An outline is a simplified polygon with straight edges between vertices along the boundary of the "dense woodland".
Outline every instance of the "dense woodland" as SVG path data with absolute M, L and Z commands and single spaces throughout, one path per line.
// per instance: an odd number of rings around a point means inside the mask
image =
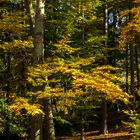
M 0 139 L 5 140 L 54 140 L 62 136 L 75 136 L 79 134 L 81 140 L 85 139 L 85 132 L 95 131 L 98 134 L 105 134 L 113 132 L 120 132 L 124 131 L 133 133 L 132 139 L 136 140 L 140 139 L 140 47 L 140 0 L 0 0 L 0 92 Z

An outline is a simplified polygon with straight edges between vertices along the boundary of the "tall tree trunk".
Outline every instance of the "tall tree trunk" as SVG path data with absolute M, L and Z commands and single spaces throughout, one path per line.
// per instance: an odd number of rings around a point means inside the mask
M 135 89 L 134 83 L 135 81 L 134 68 L 134 48 L 132 44 L 130 44 L 130 91 L 131 93 L 134 97 L 133 96 L 135 102 Z
M 138 46 L 135 46 L 135 53 L 136 67 L 136 78 L 137 80 L 136 89 L 137 87 L 136 91 L 138 92 L 140 88 L 140 78 L 139 65 L 139 56 L 138 58 L 139 55 Z
M 43 64 L 44 62 L 44 24 L 45 4 L 44 0 L 36 0 L 35 17 L 35 22 L 34 29 L 33 33 L 34 33 L 33 37 L 34 43 L 34 52 L 35 50 L 34 57 L 34 63 L 37 64 Z M 43 124 L 42 115 L 36 115 L 38 116 L 33 116 L 32 120 L 31 135 L 31 140 L 43 140 L 43 130 L 42 132 Z M 30 28 L 33 29 L 33 27 Z M 31 26 L 33 26 L 32 24 Z
M 10 90 L 10 80 L 9 82 L 10 76 L 10 63 L 11 59 L 10 54 L 9 52 L 7 55 L 7 66 L 6 81 L 6 93 L 7 91 L 6 96 L 6 101 L 8 106 L 9 104 L 9 96 L 10 92 L 9 94 Z M 10 140 L 10 129 L 9 122 L 10 124 L 9 120 L 10 122 L 8 114 L 6 112 L 5 116 L 6 114 L 5 119 L 6 117 L 5 131 L 6 140 Z M 8 108 L 6 108 L 7 110 L 5 111 L 8 111 Z
M 84 123 L 83 110 L 81 110 L 81 133 L 80 140 L 85 140 L 84 131 Z M 85 34 L 84 21 L 82 21 L 82 38 L 83 48 L 85 45 Z M 85 14 L 84 9 L 82 9 L 82 16 L 84 20 Z
M 129 91 L 129 87 L 128 89 L 129 82 L 129 78 L 128 80 L 129 75 L 129 71 L 128 64 L 129 66 L 128 53 L 128 47 L 126 50 L 126 58 L 125 63 L 126 67 L 125 65 L 126 69 L 126 89 L 125 89 L 128 94 Z
M 26 5 L 27 11 L 30 15 L 30 20 L 29 18 L 31 33 L 33 37 L 34 43 L 34 52 L 35 50 L 34 57 L 35 55 L 34 63 L 37 64 L 43 64 L 44 62 L 44 24 L 45 6 L 45 0 L 36 0 L 36 7 L 34 10 L 31 5 L 28 5 L 32 3 L 28 0 L 26 0 Z M 40 115 L 33 117 L 32 121 L 31 136 L 31 140 L 55 140 L 55 134 L 54 127 L 52 110 L 51 105 L 51 98 L 49 98 L 44 101 L 45 103 L 44 109 L 45 113 L 45 118 L 46 122 L 44 130 L 45 130 L 44 135 L 43 132 L 43 123 L 42 116 Z M 35 13 L 35 17 L 32 17 L 31 13 Z M 43 87 L 42 87 L 43 89 L 41 90 L 47 89 Z M 47 137 L 46 135 L 47 133 Z
M 102 114 L 103 112 L 102 117 L 102 132 L 103 134 L 107 134 L 108 133 L 108 129 L 107 120 L 108 116 L 107 109 L 108 111 L 107 106 L 107 102 L 108 101 L 104 100 L 102 102 L 102 110 L 103 108 Z M 108 9 L 107 4 L 105 4 L 104 13 L 104 33 L 108 38 Z M 105 58 L 106 56 L 105 60 L 105 64 L 108 64 L 108 54 L 107 50 L 108 46 L 108 42 L 106 39 L 105 44 L 105 52 L 106 50 L 105 55 L 106 55 Z
M 135 84 L 134 86 L 135 82 L 135 71 L 134 73 L 135 69 L 135 65 L 134 62 L 135 64 L 134 60 L 135 62 L 134 55 L 135 55 L 134 51 L 134 47 L 132 42 L 129 43 L 130 55 L 130 92 L 132 96 L 133 94 L 133 100 L 135 103 Z M 133 5 L 133 0 L 128 0 L 129 6 L 129 10 L 131 10 L 133 8 L 134 4 Z M 131 21 L 133 17 L 133 16 L 130 12 L 129 14 L 129 21 Z

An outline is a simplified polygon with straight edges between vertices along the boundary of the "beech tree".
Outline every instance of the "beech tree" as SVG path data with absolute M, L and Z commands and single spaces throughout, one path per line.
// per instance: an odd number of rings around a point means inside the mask
M 18 110 L 25 108 L 24 107 L 28 110 L 32 108 L 32 107 L 38 109 L 36 107 L 28 104 L 27 100 L 24 102 L 24 100 L 19 100 L 24 98 L 26 96 L 27 79 L 26 81 L 26 68 L 29 64 L 32 56 L 31 54 L 32 50 L 32 41 L 26 36 L 26 32 L 28 28 L 23 22 L 27 18 L 23 17 L 23 12 L 19 9 L 22 8 L 20 4 L 14 4 L 7 0 L 8 1 L 1 1 L 1 20 L 0 24 L 1 36 L 1 42 L 0 46 L 1 54 L 1 74 L 0 72 L 1 78 L 0 84 L 1 86 L 1 101 L 3 108 L 1 111 L 1 115 L 3 119 L 1 127 L 2 127 L 2 131 L 5 135 L 7 140 L 10 139 L 10 135 L 13 133 L 17 133 L 20 136 L 26 136 L 26 132 L 25 134 L 26 128 L 26 123 L 24 126 L 23 123 L 26 119 L 27 115 L 22 117 L 24 118 L 20 119 L 14 114 L 19 114 Z M 21 105 L 17 110 L 16 106 L 10 106 L 15 102 L 13 101 L 17 101 L 17 105 L 23 102 L 26 103 L 21 109 Z M 18 98 L 22 96 L 23 98 Z
M 138 18 L 139 6 L 136 5 L 140 2 L 136 1 L 133 4 L 136 7 L 132 7 L 132 1 L 131 4 L 130 2 L 131 6 L 128 10 L 125 10 L 122 15 L 125 16 L 129 17 L 129 21 L 126 25 L 122 30 L 122 34 L 120 36 L 120 46 L 123 48 L 127 49 L 129 53 L 128 55 L 130 55 L 130 61 L 128 61 L 130 66 L 130 78 L 131 76 L 130 83 L 130 87 L 129 92 L 133 95 L 134 95 L 135 100 L 137 100 L 137 97 L 136 97 L 139 90 L 139 67 L 138 69 L 139 58 L 137 50 L 138 50 L 138 38 L 137 38 L 139 35 L 139 20 Z

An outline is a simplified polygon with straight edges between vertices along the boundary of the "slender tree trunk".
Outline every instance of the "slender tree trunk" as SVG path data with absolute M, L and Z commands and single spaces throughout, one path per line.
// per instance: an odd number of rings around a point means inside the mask
M 25 0 L 26 11 L 28 16 L 29 16 L 30 32 L 33 37 L 34 35 L 34 28 L 35 22 L 34 24 L 35 20 L 34 22 L 34 16 L 35 12 L 34 14 L 35 11 L 33 9 L 32 4 L 30 0 Z
M 85 140 L 84 133 L 84 123 L 83 110 L 81 110 L 81 135 L 80 140 Z M 82 41 L 83 45 L 84 48 L 85 45 L 85 41 L 84 43 L 85 39 L 85 34 L 84 21 L 82 21 L 82 39 L 83 43 Z M 84 18 L 85 17 L 85 13 L 83 9 L 82 10 L 82 17 Z
M 107 101 L 105 100 L 102 101 L 102 107 L 103 109 L 102 114 L 103 112 L 102 117 L 102 132 L 103 134 L 107 134 L 108 133 L 108 129 L 107 120 L 108 116 L 107 109 L 108 111 L 107 106 Z M 105 4 L 104 13 L 104 33 L 108 38 L 108 9 L 107 4 Z M 108 57 L 107 59 L 108 55 L 107 49 L 108 47 L 108 42 L 106 39 L 105 44 L 105 50 L 106 48 L 105 52 L 106 50 L 105 55 L 106 55 L 105 58 L 106 56 L 105 60 L 105 64 L 108 64 Z
M 126 68 L 126 90 L 127 94 L 129 91 L 129 87 L 128 89 L 129 82 L 128 78 L 129 74 L 129 69 L 128 71 L 129 67 L 128 69 L 129 62 L 128 57 L 128 47 L 126 50 L 126 58 L 125 62 Z
M 7 66 L 6 81 L 6 93 L 7 91 L 6 96 L 6 101 L 8 106 L 9 104 L 9 96 L 10 92 L 9 94 L 10 90 L 10 81 L 9 83 L 10 75 L 10 64 L 11 58 L 10 57 L 10 53 L 8 53 L 7 56 Z M 10 122 L 8 114 L 6 112 L 5 116 L 6 114 L 5 119 L 6 117 L 5 131 L 6 140 L 10 140 L 10 129 L 9 122 L 10 124 L 9 120 Z M 5 111 L 8 111 L 8 108 L 6 108 L 7 110 Z
M 107 109 L 108 111 L 107 106 L 107 102 L 108 101 L 104 100 L 102 102 L 103 109 L 102 116 L 102 132 L 103 134 L 107 134 L 108 132 L 108 123 L 107 125 L 108 120 L 108 118 L 107 120 L 108 116 Z
M 80 140 L 85 140 L 84 131 L 84 123 L 83 110 L 81 110 L 81 133 Z
M 85 140 L 84 133 L 84 127 L 82 123 L 81 130 L 81 135 L 80 140 Z
M 132 44 L 130 44 L 130 91 L 131 93 L 134 97 L 133 96 L 135 102 L 135 89 L 134 83 L 135 81 L 134 68 L 134 48 Z
M 135 53 L 136 67 L 136 74 L 137 80 L 136 89 L 137 87 L 136 91 L 138 92 L 140 88 L 140 78 L 139 65 L 139 59 L 138 55 L 139 57 L 138 46 L 135 46 Z
M 133 100 L 135 103 L 135 84 L 134 86 L 135 82 L 135 71 L 134 73 L 135 69 L 135 62 L 134 55 L 135 55 L 134 51 L 134 47 L 132 42 L 129 43 L 130 55 L 130 92 L 132 96 L 133 94 Z M 131 10 L 133 8 L 134 4 L 133 5 L 133 0 L 128 0 L 129 6 L 129 10 Z M 133 16 L 130 12 L 129 15 L 129 21 L 132 21 L 130 20 L 134 17 Z

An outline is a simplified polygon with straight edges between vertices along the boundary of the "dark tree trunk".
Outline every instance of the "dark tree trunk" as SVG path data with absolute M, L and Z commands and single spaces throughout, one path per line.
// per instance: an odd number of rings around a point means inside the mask
M 107 106 L 107 102 L 105 99 L 102 103 L 103 108 L 102 119 L 102 134 L 107 134 L 108 132 L 108 123 L 107 125 L 108 120 L 108 118 L 107 120 L 108 116 L 107 109 L 108 111 Z
M 128 88 L 129 84 L 129 77 L 128 79 L 129 75 L 129 70 L 128 66 L 129 66 L 128 53 L 128 47 L 126 50 L 126 58 L 125 62 L 126 68 L 126 89 L 125 89 L 128 94 L 129 90 L 129 86 Z
M 36 115 L 38 116 L 34 116 L 32 117 L 31 128 L 31 140 L 43 140 L 42 126 L 42 122 L 43 124 L 42 119 L 42 115 Z
M 7 105 L 9 105 L 9 101 L 10 87 L 10 83 L 9 78 L 10 80 L 10 63 L 11 59 L 10 54 L 9 52 L 7 55 L 7 66 L 6 81 L 6 99 Z M 6 140 L 10 140 L 10 128 L 9 124 L 10 122 L 8 114 L 6 112 L 5 116 L 6 120 L 5 127 L 5 132 Z M 6 111 L 8 111 L 8 108 L 6 108 Z
M 134 98 L 133 96 L 135 102 L 135 86 L 134 84 L 135 80 L 134 69 L 135 71 L 134 66 L 134 48 L 132 44 L 130 44 L 130 91 L 132 96 L 133 94 Z
M 136 77 L 137 81 L 136 88 L 136 92 L 138 92 L 140 88 L 140 78 L 139 65 L 139 57 L 138 56 L 140 55 L 138 50 L 138 46 L 135 46 L 135 54 L 136 68 Z
M 84 133 L 84 123 L 83 110 L 81 110 L 81 133 L 80 140 L 85 140 Z

